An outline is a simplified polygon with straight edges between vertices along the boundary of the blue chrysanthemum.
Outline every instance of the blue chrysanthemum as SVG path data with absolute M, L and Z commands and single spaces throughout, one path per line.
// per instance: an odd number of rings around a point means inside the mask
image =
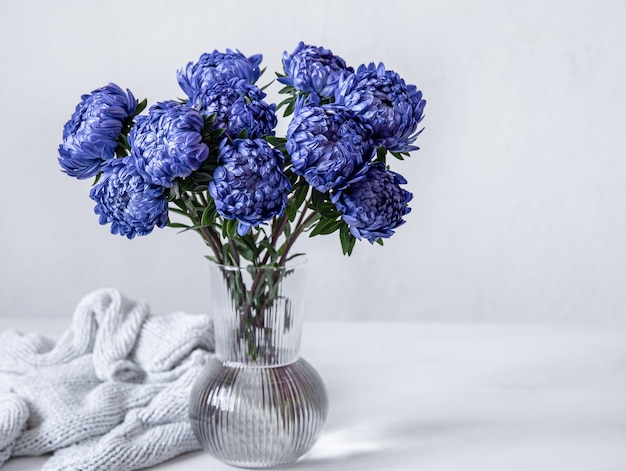
M 117 84 L 111 83 L 82 96 L 70 120 L 65 124 L 63 132 L 63 141 L 59 148 L 59 162 L 64 172 L 73 177 L 84 179 L 95 176 L 100 173 L 105 162 L 114 157 L 120 135 L 125 121 L 135 113 L 137 105 L 136 99 L 129 90 L 123 91 Z
M 260 88 L 242 79 L 233 78 L 229 80 L 215 83 L 209 88 L 201 90 L 190 98 L 188 104 L 196 109 L 205 116 L 215 115 L 213 128 L 225 129 L 228 136 L 232 139 L 238 138 L 242 130 L 246 129 L 248 138 L 253 139 L 275 134 L 273 130 L 277 124 L 276 112 L 276 105 L 267 103 L 263 100 L 266 95 Z
M 279 82 L 293 87 L 300 91 L 307 93 L 312 93 L 324 98 L 332 97 L 342 74 L 352 73 L 353 69 L 347 66 L 344 60 L 327 49 L 310 45 L 300 42 L 296 48 L 291 54 L 284 52 L 282 61 L 286 77 L 279 77 Z
M 244 79 L 251 84 L 255 83 L 261 74 L 259 66 L 262 60 L 262 55 L 259 54 L 248 57 L 244 56 L 241 52 L 227 49 L 225 53 L 220 52 L 216 50 L 211 53 L 206 53 L 202 54 L 197 62 L 189 62 L 185 68 L 178 71 L 177 76 L 179 85 L 190 98 L 201 90 L 208 88 L 218 81 L 223 81 L 232 78 L 237 78 Z
M 238 221 L 238 234 L 246 235 L 252 226 L 257 226 L 273 217 L 282 215 L 285 209 L 291 185 L 282 170 L 282 154 L 262 139 L 237 139 L 231 143 L 225 139 L 221 144 L 218 159 L 219 165 L 214 172 L 213 179 L 209 185 L 209 192 L 215 202 L 218 213 L 226 219 Z
M 426 102 L 422 97 L 422 93 L 413 85 L 407 85 L 398 74 L 385 68 L 382 62 L 377 66 L 372 63 L 367 66 L 361 65 L 353 75 L 344 77 L 335 93 L 336 103 L 341 104 L 351 109 L 363 118 L 373 128 L 373 138 L 376 145 L 386 147 L 389 151 L 400 152 L 407 152 L 419 149 L 413 143 L 421 131 L 417 131 L 417 126 L 423 117 L 423 112 Z
M 288 127 L 286 148 L 291 157 L 293 172 L 304 177 L 309 184 L 321 192 L 326 192 L 332 189 L 340 189 L 362 169 L 372 158 L 374 149 L 370 128 L 362 123 L 361 119 L 350 110 L 333 104 L 320 106 L 306 106 L 297 107 L 294 118 Z
M 156 185 L 172 188 L 174 179 L 187 177 L 193 172 L 198 170 L 209 154 L 208 146 L 202 141 L 202 133 L 205 121 L 198 111 L 174 101 L 164 101 L 151 106 L 148 115 L 137 117 L 136 122 L 129 135 L 129 143 L 131 147 L 131 155 L 136 161 L 137 168 L 147 180 Z
M 148 235 L 156 226 L 161 228 L 167 224 L 168 216 L 168 203 L 163 187 L 157 186 L 148 182 L 140 175 L 135 166 L 133 158 L 125 157 L 126 158 L 113 159 L 104 167 L 102 175 L 98 183 L 91 188 L 90 196 L 96 203 L 94 210 L 99 216 L 99 224 L 111 223 L 111 233 L 125 236 L 131 239 L 137 235 L 141 236 Z
M 378 162 L 370 165 L 363 178 L 355 182 L 332 196 L 332 201 L 342 214 L 342 218 L 348 225 L 351 233 L 359 240 L 364 238 L 373 243 L 380 238 L 387 238 L 394 234 L 394 230 L 405 222 L 403 217 L 411 211 L 407 204 L 412 198 L 412 194 L 399 186 L 407 181 L 400 175 L 387 169 L 384 164 Z

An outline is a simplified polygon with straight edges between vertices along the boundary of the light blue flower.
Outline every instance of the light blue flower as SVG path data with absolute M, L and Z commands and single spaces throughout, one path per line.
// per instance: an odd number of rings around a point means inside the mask
M 111 233 L 125 236 L 131 239 L 137 235 L 142 236 L 150 234 L 155 226 L 162 228 L 167 224 L 168 216 L 168 202 L 163 187 L 157 186 L 148 182 L 140 175 L 135 166 L 131 157 L 113 159 L 104 167 L 100 180 L 91 189 L 90 198 L 96 202 L 94 210 L 99 216 L 100 224 L 111 224 Z
M 300 42 L 296 48 L 291 54 L 284 52 L 282 61 L 286 77 L 279 77 L 277 81 L 306 93 L 312 93 L 324 98 L 332 97 L 342 74 L 352 73 L 353 69 L 347 66 L 344 60 L 327 49 L 310 45 Z
M 147 115 L 139 116 L 129 135 L 129 143 L 131 147 L 131 155 L 135 159 L 138 170 L 147 180 L 156 185 L 171 188 L 176 178 L 184 178 L 200 168 L 201 164 L 206 160 L 209 154 L 208 146 L 202 141 L 202 133 L 204 126 L 204 120 L 198 111 L 174 101 L 164 101 L 156 104 L 151 107 Z
M 419 149 L 412 144 L 422 130 L 417 131 L 417 126 L 423 118 L 423 112 L 426 102 L 422 97 L 422 93 L 413 85 L 407 85 L 397 73 L 386 69 L 382 63 L 377 66 L 372 63 L 367 66 L 361 65 L 353 75 L 344 77 L 335 92 L 335 102 L 351 109 L 365 120 L 373 128 L 373 138 L 376 146 L 383 146 L 393 152 L 408 152 Z
M 92 177 L 100 173 L 105 162 L 114 157 L 123 127 L 136 111 L 137 101 L 129 90 L 123 91 L 117 84 L 111 83 L 82 96 L 81 100 L 70 119 L 64 126 L 62 143 L 59 147 L 59 162 L 64 172 L 73 177 L 84 179 Z
M 304 177 L 307 182 L 321 193 L 334 189 L 340 189 L 362 169 L 373 157 L 374 147 L 371 137 L 372 131 L 354 112 L 343 107 L 335 105 L 311 106 L 298 104 L 295 115 L 288 128 L 286 148 L 291 158 L 293 172 Z
M 216 50 L 211 53 L 203 53 L 197 62 L 189 62 L 185 68 L 178 71 L 177 76 L 179 85 L 190 98 L 203 89 L 207 89 L 217 81 L 223 81 L 232 78 L 237 78 L 244 79 L 251 84 L 255 83 L 261 74 L 259 66 L 262 60 L 262 55 L 259 54 L 248 57 L 244 56 L 241 52 L 227 49 L 225 53 L 220 52 Z
M 238 139 L 231 142 L 225 138 L 221 143 L 218 158 L 219 166 L 215 169 L 212 180 L 209 185 L 209 192 L 214 200 L 218 213 L 226 219 L 238 221 L 238 234 L 246 235 L 252 226 L 257 226 L 275 216 L 281 216 L 285 209 L 291 185 L 282 170 L 283 159 L 281 152 L 272 147 L 264 139 Z
M 377 162 L 370 165 L 365 173 L 363 178 L 349 185 L 344 189 L 332 195 L 331 199 L 342 215 L 343 220 L 348 224 L 351 233 L 359 240 L 364 238 L 373 243 L 380 238 L 388 238 L 394 234 L 394 230 L 405 222 L 403 217 L 411 211 L 407 204 L 412 198 L 412 194 L 399 186 L 407 181 L 400 175 L 387 169 L 384 164 Z
M 241 132 L 246 129 L 248 138 L 254 139 L 274 134 L 274 129 L 277 124 L 276 112 L 276 105 L 267 103 L 263 100 L 266 95 L 258 86 L 249 83 L 244 79 L 232 78 L 228 80 L 216 82 L 210 87 L 199 91 L 190 97 L 188 104 L 196 109 L 205 116 L 214 115 L 213 128 L 225 129 L 228 136 L 232 139 L 238 138 Z

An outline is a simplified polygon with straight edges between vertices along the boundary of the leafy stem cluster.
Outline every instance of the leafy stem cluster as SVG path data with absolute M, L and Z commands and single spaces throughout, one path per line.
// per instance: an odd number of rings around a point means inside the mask
M 283 169 L 292 186 L 284 213 L 265 224 L 254 227 L 245 235 L 238 234 L 238 221 L 223 218 L 218 212 L 207 187 L 218 164 L 219 142 L 227 137 L 222 129 L 211 130 L 214 116 L 210 116 L 205 119 L 204 141 L 209 147 L 209 156 L 203 163 L 200 169 L 185 179 L 176 180 L 168 195 L 170 214 L 182 216 L 185 222 L 169 219 L 168 226 L 186 231 L 191 230 L 199 234 L 212 252 L 206 257 L 220 265 L 239 266 L 250 264 L 255 267 L 275 266 L 281 267 L 294 258 L 302 254 L 293 252 L 294 245 L 298 238 L 307 232 L 310 236 L 325 235 L 338 232 L 343 254 L 348 256 L 352 253 L 356 240 L 332 202 L 328 193 L 322 193 L 314 189 L 301 177 L 290 171 L 290 157 L 285 146 L 286 138 L 267 135 L 266 141 L 282 153 L 284 160 Z M 287 104 L 286 114 L 293 111 L 293 104 L 298 98 L 295 93 L 280 105 Z

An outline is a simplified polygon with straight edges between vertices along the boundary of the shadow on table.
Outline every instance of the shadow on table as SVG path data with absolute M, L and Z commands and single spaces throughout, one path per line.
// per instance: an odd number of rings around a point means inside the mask
M 427 453 L 429 446 L 441 436 L 453 434 L 467 427 L 460 424 L 407 423 L 403 424 L 370 423 L 356 426 L 351 428 L 331 429 L 326 430 L 314 448 L 300 461 L 294 465 L 294 469 L 308 469 L 318 468 L 320 464 L 327 463 L 349 462 L 356 463 L 362 460 L 386 460 L 395 457 L 403 459 L 412 454 L 418 459 L 417 453 Z

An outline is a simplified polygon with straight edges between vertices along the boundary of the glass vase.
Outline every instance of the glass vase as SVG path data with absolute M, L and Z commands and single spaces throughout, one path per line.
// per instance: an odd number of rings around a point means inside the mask
M 227 464 L 245 468 L 266 468 L 284 465 L 295 462 L 315 444 L 326 421 L 328 406 L 326 390 L 320 376 L 309 363 L 299 356 L 303 317 L 303 297 L 305 286 L 306 262 L 280 268 L 235 267 L 212 264 L 210 273 L 212 311 L 215 321 L 215 359 L 205 367 L 193 386 L 190 401 L 190 418 L 195 435 L 206 451 Z

